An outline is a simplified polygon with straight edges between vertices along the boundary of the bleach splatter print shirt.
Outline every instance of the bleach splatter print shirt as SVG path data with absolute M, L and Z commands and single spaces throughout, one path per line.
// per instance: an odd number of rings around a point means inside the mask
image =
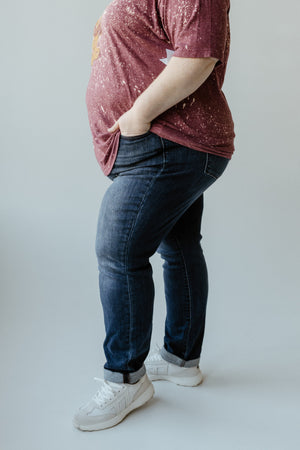
M 86 102 L 96 158 L 105 176 L 110 173 L 117 155 L 121 130 L 113 133 L 107 131 L 121 115 L 131 108 L 136 99 L 160 73 L 165 67 L 172 55 L 179 57 L 214 57 L 219 59 L 212 73 L 207 79 L 195 92 L 160 115 L 152 121 L 150 131 L 162 137 L 199 151 L 204 151 L 226 157 L 230 159 L 234 151 L 234 125 L 230 109 L 222 89 L 230 47 L 230 33 L 229 18 L 230 0 L 114 0 L 105 9 L 95 25 L 92 48 L 92 66 L 86 93 Z

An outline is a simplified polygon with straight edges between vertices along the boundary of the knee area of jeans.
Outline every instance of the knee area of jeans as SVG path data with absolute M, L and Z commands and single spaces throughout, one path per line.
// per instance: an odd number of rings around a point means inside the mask
M 103 252 L 104 254 L 103 244 L 101 239 L 97 238 L 95 242 L 95 253 L 99 261 L 100 257 L 101 259 Z
M 122 252 L 122 243 L 118 236 L 118 235 L 109 235 L 102 233 L 98 233 L 95 242 L 95 253 L 99 260 L 105 259 L 109 259 L 118 260 Z

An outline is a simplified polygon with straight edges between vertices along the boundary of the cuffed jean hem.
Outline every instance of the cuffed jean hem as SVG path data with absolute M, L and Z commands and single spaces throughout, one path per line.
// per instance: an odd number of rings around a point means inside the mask
M 105 380 L 117 383 L 121 383 L 134 384 L 138 382 L 145 374 L 146 372 L 146 368 L 144 364 L 140 369 L 134 372 L 127 373 L 117 372 L 112 371 L 108 369 L 104 368 L 104 378 Z
M 160 351 L 160 354 L 162 358 L 166 361 L 181 367 L 192 367 L 197 366 L 199 365 L 200 357 L 195 359 L 186 361 L 179 357 L 169 352 L 163 347 L 162 347 Z

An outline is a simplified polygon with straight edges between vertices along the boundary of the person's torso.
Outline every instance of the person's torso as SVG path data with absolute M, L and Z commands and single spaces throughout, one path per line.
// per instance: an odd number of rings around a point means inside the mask
M 92 68 L 86 94 L 86 100 L 90 123 L 95 141 L 110 142 L 110 136 L 107 130 L 121 115 L 131 108 L 136 99 L 163 70 L 174 52 L 172 45 L 163 26 L 162 19 L 159 13 L 158 3 L 165 0 L 113 0 L 106 8 L 95 26 L 93 46 Z M 225 135 L 228 141 L 234 138 L 232 117 L 225 97 L 221 89 L 225 75 L 230 43 L 230 32 L 228 27 L 223 63 L 217 66 L 205 82 L 192 94 L 153 120 L 152 125 L 157 126 L 166 130 L 165 137 L 170 138 L 181 130 L 182 135 L 186 135 L 188 139 L 198 139 L 208 143 L 213 141 L 214 145 L 223 144 Z M 217 109 L 218 115 L 212 116 L 212 112 Z M 221 127 L 223 135 L 219 134 Z

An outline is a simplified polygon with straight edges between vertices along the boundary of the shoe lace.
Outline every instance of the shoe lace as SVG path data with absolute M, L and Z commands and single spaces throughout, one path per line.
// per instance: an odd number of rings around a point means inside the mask
M 114 398 L 118 392 L 120 392 L 123 388 L 122 384 L 110 382 L 106 380 L 95 377 L 94 376 L 94 380 L 99 383 L 100 383 L 100 386 L 96 393 L 93 397 L 93 399 L 99 406 L 103 405 Z
M 160 354 L 160 347 L 156 342 L 154 348 L 149 354 L 147 358 L 148 361 L 161 361 L 162 359 L 162 358 Z

